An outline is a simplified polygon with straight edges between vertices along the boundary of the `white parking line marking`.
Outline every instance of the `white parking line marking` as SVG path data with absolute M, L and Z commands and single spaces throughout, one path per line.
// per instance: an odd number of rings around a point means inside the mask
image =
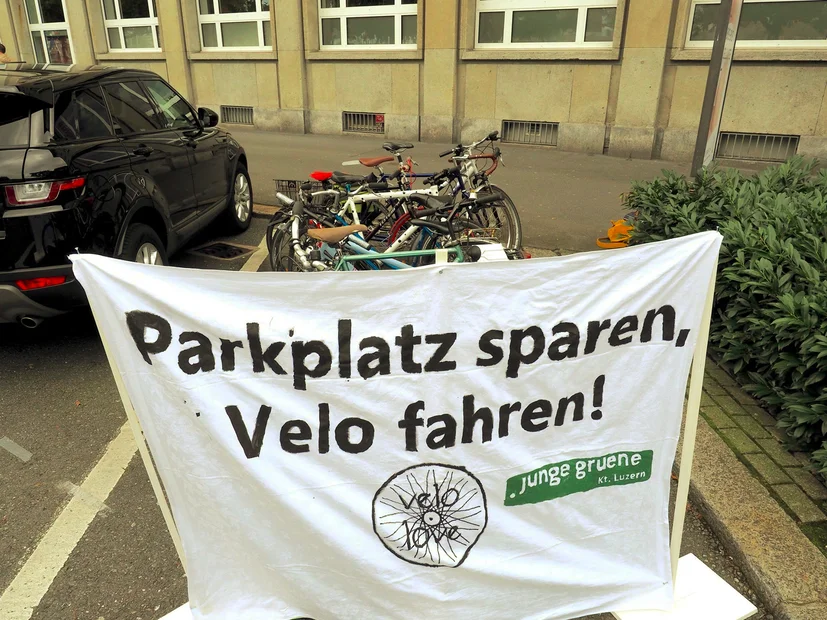
M 73 496 L 77 496 L 91 507 L 96 508 L 100 511 L 105 511 L 109 509 L 108 505 L 98 500 L 98 498 L 83 490 L 81 487 L 74 484 L 69 481 L 65 481 L 65 482 L 58 484 L 58 488 Z
M 128 423 L 122 426 L 118 435 L 110 443 L 105 453 L 79 487 L 80 492 L 75 494 L 43 537 L 14 579 L 0 597 L 0 619 L 5 620 L 29 620 L 55 578 L 118 482 L 136 451 L 136 446 Z M 90 497 L 95 498 L 96 502 L 89 502 Z
M 28 462 L 33 454 L 7 437 L 2 437 L 0 440 L 0 448 L 4 449 L 24 462 Z
M 257 272 L 264 261 L 268 257 L 267 240 L 267 236 L 265 231 L 265 235 L 255 251 L 248 259 L 242 267 L 240 271 L 249 272 Z

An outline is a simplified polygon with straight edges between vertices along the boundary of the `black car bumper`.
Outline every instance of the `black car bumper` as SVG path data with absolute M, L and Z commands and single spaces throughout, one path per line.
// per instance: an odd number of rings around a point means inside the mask
M 18 322 L 22 317 L 47 318 L 55 316 L 87 304 L 85 293 L 79 283 L 74 279 L 71 265 L 64 265 L 0 272 L 0 323 Z M 50 276 L 66 276 L 66 282 L 58 285 L 24 291 L 16 285 L 16 281 Z

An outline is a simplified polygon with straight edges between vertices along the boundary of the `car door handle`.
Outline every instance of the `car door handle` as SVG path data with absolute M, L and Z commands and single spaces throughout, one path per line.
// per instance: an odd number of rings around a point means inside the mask
M 147 156 L 151 155 L 154 151 L 154 149 L 145 145 L 141 145 L 132 151 L 132 154 L 139 156 Z

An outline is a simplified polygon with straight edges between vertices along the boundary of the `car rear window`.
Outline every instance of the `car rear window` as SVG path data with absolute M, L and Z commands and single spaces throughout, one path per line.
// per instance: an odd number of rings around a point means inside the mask
M 0 148 L 28 146 L 30 134 L 30 114 L 33 110 L 32 100 L 26 96 L 18 95 L 0 94 L 0 109 L 2 113 L 0 117 Z
M 59 143 L 80 140 L 110 137 L 114 135 L 109 116 L 100 86 L 81 90 L 66 91 L 59 94 L 55 105 L 54 116 L 55 120 L 54 135 L 55 141 Z

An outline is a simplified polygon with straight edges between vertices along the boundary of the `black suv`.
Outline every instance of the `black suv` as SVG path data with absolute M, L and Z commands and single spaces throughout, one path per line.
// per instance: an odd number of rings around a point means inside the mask
M 229 229 L 240 232 L 250 226 L 253 199 L 244 150 L 228 133 L 215 127 L 219 117 L 207 108 L 195 109 L 159 76 L 151 72 L 107 67 L 67 68 L 63 71 L 37 69 L 30 65 L 8 65 L 0 71 L 0 322 L 18 322 L 32 328 L 43 319 L 85 304 L 85 295 L 73 276 L 67 255 L 76 252 L 92 252 L 145 263 L 166 264 L 167 257 L 218 216 L 224 216 Z

